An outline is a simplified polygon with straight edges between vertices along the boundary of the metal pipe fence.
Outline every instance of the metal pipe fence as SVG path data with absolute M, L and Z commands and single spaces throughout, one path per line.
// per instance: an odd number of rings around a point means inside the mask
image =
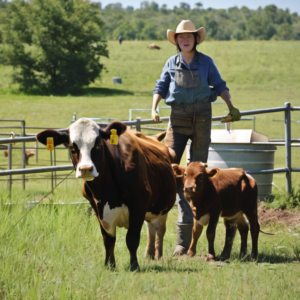
M 291 175 L 292 172 L 300 172 L 300 168 L 292 168 L 291 163 L 291 147 L 299 147 L 300 144 L 291 144 L 294 142 L 299 142 L 300 139 L 291 139 L 291 126 L 290 124 L 291 120 L 290 111 L 299 111 L 300 107 L 291 107 L 290 103 L 285 103 L 285 106 L 281 107 L 262 109 L 258 110 L 244 111 L 241 112 L 241 116 L 243 116 L 279 112 L 284 112 L 285 118 L 285 139 L 273 139 L 274 141 L 266 143 L 252 143 L 255 144 L 263 144 L 285 146 L 285 168 L 280 168 L 267 170 L 245 171 L 250 174 L 286 173 L 286 191 L 287 195 L 291 193 L 292 186 Z M 31 174 L 38 173 L 62 171 L 73 170 L 73 165 L 56 166 L 25 169 L 24 166 L 20 169 L 11 170 L 11 165 L 8 164 L 8 170 L 4 171 L 0 171 L 0 176 L 7 176 Z M 152 129 L 143 127 L 140 125 L 162 123 L 165 121 L 169 121 L 169 117 L 162 117 L 159 123 L 149 119 L 144 119 L 138 118 L 134 121 L 122 121 L 128 126 L 135 126 L 137 131 L 141 131 L 141 129 Z M 20 142 L 24 143 L 36 141 L 35 137 L 22 137 L 11 139 L 0 139 L 0 144 L 9 144 Z M 226 116 L 218 116 L 212 118 L 212 121 L 219 121 Z M 97 124 L 102 127 L 107 126 L 109 122 L 102 122 Z M 25 127 L 25 120 L 16 120 L 19 121 L 24 121 L 24 129 Z M 59 132 L 66 129 L 58 129 Z M 25 189 L 25 180 L 24 181 L 23 185 Z M 72 121 L 76 120 L 75 116 Z M 25 136 L 25 129 L 24 134 Z M 25 154 L 25 147 L 24 152 Z

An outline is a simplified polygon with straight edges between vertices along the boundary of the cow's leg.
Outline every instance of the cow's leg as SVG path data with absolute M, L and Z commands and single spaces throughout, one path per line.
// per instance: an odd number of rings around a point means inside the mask
M 236 219 L 232 220 L 229 220 L 224 218 L 224 224 L 226 229 L 226 233 L 225 242 L 224 248 L 221 254 L 221 260 L 226 260 L 230 258 L 230 256 L 234 239 L 236 234 L 237 226 Z
M 192 240 L 189 249 L 187 253 L 188 256 L 193 257 L 196 253 L 196 248 L 198 240 L 201 235 L 203 230 L 203 226 L 201 225 L 196 221 L 194 221 L 194 224 L 192 234 Z
M 249 229 L 249 225 L 248 221 L 245 216 L 246 215 L 242 215 L 242 217 L 237 220 L 237 224 L 241 237 L 241 242 L 240 257 L 244 257 L 247 253 L 247 241 Z
M 220 213 L 211 213 L 209 222 L 206 234 L 207 235 L 208 243 L 208 254 L 206 260 L 207 261 L 214 261 L 215 257 L 214 244 L 216 228 L 218 221 Z
M 258 239 L 260 227 L 259 222 L 258 224 L 257 212 L 251 212 L 251 214 L 249 213 L 245 213 L 249 221 L 250 226 L 250 230 L 252 241 L 252 246 L 251 257 L 254 262 L 257 258 L 258 254 Z
M 154 259 L 155 255 L 155 237 L 156 233 L 155 226 L 153 223 L 149 222 L 146 221 L 147 229 L 147 245 L 145 255 L 145 257 L 150 257 L 148 258 Z
M 141 213 L 142 209 L 141 208 L 136 206 L 129 210 L 129 226 L 128 231 L 126 237 L 126 243 L 130 253 L 130 261 L 131 271 L 139 271 L 139 266 L 136 253 L 140 242 L 140 235 L 143 222 L 145 218 L 145 214 Z
M 116 238 L 109 235 L 108 234 L 104 229 L 100 223 L 100 226 L 102 234 L 105 247 L 106 251 L 105 265 L 107 266 L 109 265 L 113 270 L 115 267 L 115 261 L 114 250 Z
M 154 220 L 155 227 L 156 231 L 155 248 L 155 255 L 157 259 L 160 259 L 163 255 L 163 241 L 166 230 L 166 226 L 167 214 L 165 214 Z
M 167 214 L 161 216 L 156 219 L 152 220 L 150 224 L 150 222 L 146 222 L 148 231 L 148 235 L 147 246 L 145 255 L 146 257 L 150 257 L 152 260 L 156 256 L 158 259 L 162 257 L 163 253 L 163 240 L 166 230 L 166 226 Z

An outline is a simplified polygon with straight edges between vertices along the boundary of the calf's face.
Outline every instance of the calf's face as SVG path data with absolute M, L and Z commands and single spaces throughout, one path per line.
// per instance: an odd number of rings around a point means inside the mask
M 98 124 L 91 120 L 86 118 L 81 118 L 75 122 L 67 129 L 58 131 L 54 130 L 46 130 L 40 133 L 36 137 L 37 140 L 45 145 L 47 144 L 47 137 L 53 137 L 54 142 L 54 146 L 62 144 L 69 148 L 73 164 L 76 170 L 76 178 L 81 178 L 89 182 L 99 175 L 98 171 L 101 167 L 102 140 L 106 140 L 110 138 L 110 129 L 116 129 L 118 135 L 122 134 L 126 129 L 126 125 L 119 122 L 114 122 L 108 125 L 108 126 L 104 131 L 99 128 Z
M 190 203 L 194 216 L 198 220 L 202 215 L 202 207 L 206 205 L 203 201 L 205 193 L 206 188 L 209 183 L 209 178 L 215 175 L 218 169 L 213 169 L 209 171 L 206 170 L 206 166 L 200 162 L 192 162 L 186 167 L 182 167 L 175 164 L 172 165 L 174 173 L 176 177 L 177 183 L 181 180 L 183 186 L 183 190 L 186 198 Z

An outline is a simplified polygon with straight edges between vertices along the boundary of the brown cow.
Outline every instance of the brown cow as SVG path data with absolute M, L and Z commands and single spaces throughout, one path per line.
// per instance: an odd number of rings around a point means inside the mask
M 145 255 L 162 257 L 163 236 L 166 230 L 166 220 L 168 211 L 173 207 L 176 197 L 176 183 L 171 164 L 169 150 L 165 145 L 151 138 L 137 136 L 127 129 L 125 124 L 118 122 L 110 123 L 104 131 L 92 120 L 83 117 L 75 122 L 67 129 L 58 131 L 52 130 L 47 130 L 40 133 L 36 137 L 41 143 L 46 144 L 47 137 L 53 137 L 55 146 L 63 144 L 70 149 L 72 161 L 76 171 L 76 178 L 84 178 L 83 191 L 84 197 L 88 199 L 99 221 L 106 251 L 105 263 L 115 267 L 114 249 L 116 238 L 116 226 L 127 228 L 126 242 L 130 253 L 130 263 L 132 271 L 139 269 L 136 252 L 139 245 L 141 228 L 144 220 L 148 222 L 148 243 Z M 112 129 L 116 129 L 119 140 L 117 146 L 110 143 Z
M 160 47 L 155 44 L 150 44 L 146 47 L 150 49 L 150 50 L 155 49 L 159 50 L 162 48 Z
M 222 170 L 215 168 L 208 171 L 202 162 L 193 162 L 185 168 L 177 165 L 173 165 L 173 169 L 176 174 L 177 179 L 182 178 L 184 185 L 184 191 L 186 199 L 188 200 L 193 211 L 195 220 L 191 244 L 187 254 L 190 256 L 195 256 L 197 243 L 202 231 L 202 226 L 208 225 L 207 232 L 207 237 L 209 246 L 206 261 L 215 259 L 214 243 L 216 227 L 220 216 L 224 218 L 224 222 L 226 229 L 226 236 L 225 245 L 221 257 L 223 261 L 230 257 L 233 241 L 238 227 L 241 237 L 241 248 L 240 252 L 243 257 L 247 252 L 247 240 L 249 228 L 248 219 L 250 224 L 250 229 L 252 240 L 252 249 L 251 256 L 253 260 L 257 260 L 258 250 L 258 237 L 260 229 L 257 214 L 257 200 L 258 198 L 256 181 L 242 169 L 230 169 Z

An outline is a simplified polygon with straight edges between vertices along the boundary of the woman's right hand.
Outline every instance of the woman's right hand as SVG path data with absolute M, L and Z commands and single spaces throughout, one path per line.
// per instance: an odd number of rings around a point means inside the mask
M 152 120 L 155 122 L 159 122 L 160 120 L 159 115 L 156 110 L 152 110 Z

